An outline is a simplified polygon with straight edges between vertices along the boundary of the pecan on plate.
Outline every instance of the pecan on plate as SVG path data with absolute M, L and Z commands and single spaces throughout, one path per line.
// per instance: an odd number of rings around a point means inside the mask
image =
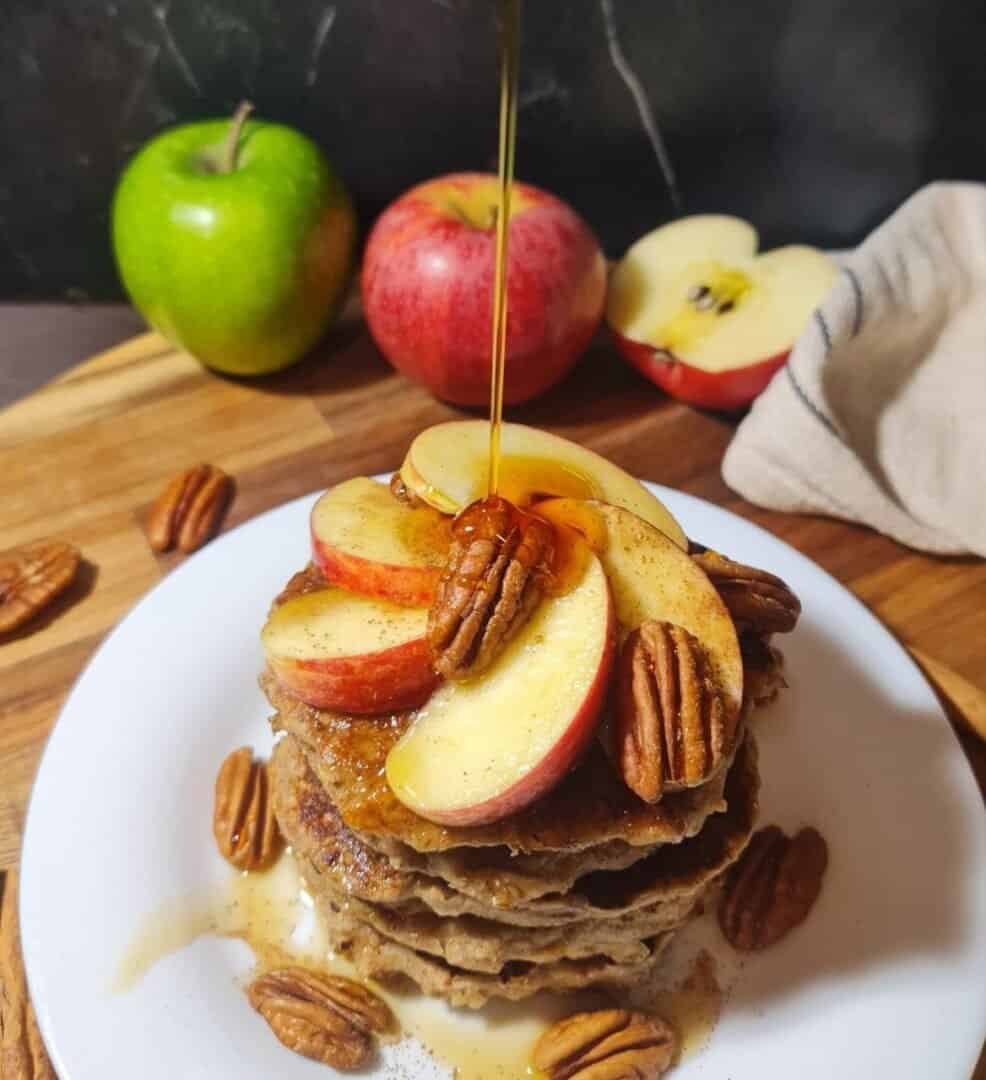
M 213 832 L 220 852 L 227 861 L 240 870 L 260 870 L 269 867 L 281 851 L 282 842 L 269 791 L 270 784 L 266 764 L 253 758 L 252 748 L 245 746 L 230 753 L 223 762 L 216 777 L 213 822 Z
M 742 564 L 708 549 L 691 557 L 702 567 L 717 590 L 738 627 L 749 628 L 764 634 L 789 632 L 794 629 L 801 611 L 800 601 L 783 580 L 769 572 Z
M 232 495 L 233 487 L 231 478 L 220 468 L 206 463 L 182 471 L 172 479 L 154 503 L 147 521 L 147 533 L 151 547 L 159 553 L 175 547 L 185 553 L 193 552 L 207 542 L 216 532 Z
M 615 729 L 617 764 L 628 787 L 647 802 L 656 803 L 666 791 L 701 785 L 718 769 L 731 750 L 734 733 L 724 700 L 710 673 L 704 648 L 686 629 L 672 623 L 649 620 L 629 634 L 618 660 L 615 688 Z
M 52 602 L 70 586 L 76 575 L 81 561 L 80 552 L 73 545 L 60 541 L 44 540 L 23 545 L 0 553 L 0 635 L 19 628 Z
M 756 831 L 740 860 L 728 871 L 718 910 L 719 923 L 725 937 L 739 951 L 756 951 L 775 943 L 805 920 L 819 895 L 828 860 L 828 849 L 824 838 L 813 828 L 804 828 L 791 839 L 779 827 L 771 825 Z
M 424 505 L 423 500 L 418 496 L 406 485 L 400 472 L 398 471 L 391 476 L 389 483 L 389 488 L 393 496 L 400 502 L 412 508 Z
M 429 615 L 427 633 L 434 669 L 445 678 L 464 678 L 483 672 L 530 616 L 541 597 L 543 574 L 552 556 L 554 537 L 551 526 L 539 519 L 519 514 L 509 502 L 495 495 L 467 506 L 455 520 L 446 568 L 441 577 Z
M 318 973 L 297 967 L 289 967 L 268 972 L 253 981 L 247 991 L 250 1003 L 264 1018 L 277 1038 L 284 1046 L 301 1055 L 338 1069 L 348 1070 L 361 1068 L 371 1056 L 374 1034 L 386 1034 L 395 1028 L 395 1019 L 389 1007 L 377 996 L 359 983 L 341 977 Z
M 621 1009 L 613 1009 L 575 1014 L 556 1023 L 540 1037 L 532 1051 L 532 1065 L 550 1080 L 654 1080 L 667 1070 L 675 1055 L 676 1039 L 672 1027 L 661 1018 Z

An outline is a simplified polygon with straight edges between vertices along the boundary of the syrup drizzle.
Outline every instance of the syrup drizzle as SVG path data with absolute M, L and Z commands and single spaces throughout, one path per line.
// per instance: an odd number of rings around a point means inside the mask
M 500 479 L 501 433 L 506 352 L 507 314 L 507 267 L 510 209 L 514 168 L 517 113 L 517 94 L 521 0 L 499 0 L 500 91 L 498 157 L 498 196 L 492 338 L 490 418 L 490 449 L 487 494 L 498 494 Z
M 568 475 L 562 465 L 525 459 L 511 462 L 510 476 L 504 476 L 501 445 L 508 313 L 508 263 L 509 225 L 515 161 L 521 6 L 522 0 L 498 0 L 498 39 L 500 63 L 500 88 L 498 150 L 498 196 L 491 345 L 490 434 L 487 482 L 487 503 L 502 493 L 512 503 L 530 502 L 549 473 L 552 481 L 545 489 L 558 494 L 586 497 L 591 491 L 591 483 L 574 473 Z M 515 523 L 523 528 L 535 516 L 554 531 L 553 554 L 542 584 L 549 595 L 563 595 L 579 580 L 588 554 L 584 537 L 563 523 L 546 521 L 528 507 L 526 511 L 514 508 Z

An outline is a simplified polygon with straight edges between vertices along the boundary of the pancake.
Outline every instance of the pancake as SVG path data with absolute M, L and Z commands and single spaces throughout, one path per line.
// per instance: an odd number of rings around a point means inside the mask
M 442 852 L 420 853 L 398 843 L 380 844 L 364 834 L 355 834 L 366 846 L 385 854 L 392 868 L 441 879 L 458 892 L 505 909 L 511 909 L 548 894 L 565 892 L 588 871 L 616 871 L 625 869 L 646 856 L 651 849 L 614 841 L 571 852 L 552 852 L 514 854 L 505 846 L 453 848 Z M 720 812 L 726 808 L 721 797 L 710 812 Z M 309 752 L 306 757 L 313 771 L 317 771 L 317 762 Z M 725 785 L 725 775 L 715 781 L 718 791 Z
M 459 892 L 437 877 L 395 869 L 388 859 L 366 845 L 348 829 L 310 767 L 298 741 L 290 736 L 278 742 L 271 761 L 272 797 L 280 826 L 316 896 L 324 892 L 330 897 L 349 895 L 372 904 L 399 905 L 410 915 L 422 910 L 448 917 L 467 915 L 517 926 L 554 926 L 592 918 L 615 918 L 663 904 L 690 905 L 712 879 L 741 855 L 755 823 L 759 785 L 756 749 L 751 735 L 745 739 L 728 774 L 725 792 L 726 811 L 712 816 L 699 836 L 676 845 L 661 846 L 647 853 L 630 868 L 619 871 L 593 871 L 580 875 L 568 890 L 550 893 L 508 908 Z
M 646 959 L 650 952 L 644 942 L 660 933 L 673 931 L 690 917 L 696 901 L 692 896 L 615 918 L 585 919 L 547 927 L 515 926 L 469 915 L 446 918 L 422 908 L 392 907 L 369 903 L 323 888 L 317 897 L 321 913 L 330 921 L 342 915 L 368 925 L 385 937 L 415 950 L 438 957 L 450 965 L 473 971 L 496 973 L 515 960 L 543 963 L 600 956 L 616 962 L 638 962 Z
M 497 973 L 476 972 L 453 966 L 434 956 L 421 953 L 385 937 L 366 924 L 343 915 L 328 922 L 329 935 L 335 948 L 352 962 L 362 977 L 387 983 L 411 981 L 426 993 L 444 998 L 454 1006 L 480 1008 L 493 998 L 520 1000 L 542 991 L 569 991 L 597 986 L 632 987 L 646 979 L 658 966 L 671 935 L 661 935 L 646 943 L 646 957 L 637 961 L 617 962 L 601 956 L 539 964 L 528 961 L 512 961 Z
M 744 673 L 744 701 L 745 711 L 767 707 L 775 701 L 787 684 L 784 677 L 784 658 L 782 652 L 772 644 L 772 635 L 760 634 L 746 629 L 739 637 Z
M 549 793 L 518 813 L 490 824 L 465 827 L 441 826 L 418 816 L 398 801 L 386 781 L 384 766 L 387 754 L 412 721 L 409 714 L 355 718 L 309 707 L 282 689 L 269 673 L 262 675 L 261 685 L 276 713 L 271 722 L 275 730 L 289 731 L 304 743 L 311 764 L 347 826 L 373 847 L 399 859 L 406 848 L 419 853 L 445 852 L 452 848 L 502 847 L 514 854 L 553 852 L 577 853 L 615 840 L 636 848 L 678 842 L 697 833 L 709 815 L 722 809 L 722 775 L 700 787 L 671 793 L 654 806 L 641 801 L 622 781 L 596 740 L 577 767 Z

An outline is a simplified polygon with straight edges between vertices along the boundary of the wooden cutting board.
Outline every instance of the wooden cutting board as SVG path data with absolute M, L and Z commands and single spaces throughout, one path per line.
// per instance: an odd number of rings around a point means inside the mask
M 237 491 L 226 529 L 268 508 L 350 476 L 396 469 L 413 434 L 429 424 L 467 414 L 440 403 L 393 372 L 376 353 L 355 313 L 350 315 L 312 359 L 281 375 L 245 383 L 211 375 L 152 333 L 137 338 L 81 365 L 0 415 L 0 549 L 44 537 L 61 537 L 81 547 L 87 563 L 74 588 L 37 626 L 0 643 L 0 873 L 16 866 L 27 798 L 45 738 L 72 683 L 100 641 L 138 599 L 174 565 L 177 556 L 156 556 L 148 546 L 142 525 L 149 505 L 167 480 L 182 467 L 202 461 L 220 465 L 236 479 Z M 691 492 L 756 521 L 817 561 L 867 603 L 903 641 L 919 649 L 960 710 L 982 717 L 986 664 L 986 562 L 970 558 L 934 558 L 913 552 L 866 529 L 816 517 L 797 517 L 758 510 L 732 494 L 722 482 L 718 466 L 735 424 L 673 402 L 626 368 L 602 342 L 591 350 L 565 384 L 532 405 L 510 410 L 508 418 L 545 427 L 592 447 L 635 474 Z M 17 965 L 0 963 L 0 1066 L 16 1060 L 5 1041 L 26 1030 L 1 1013 L 19 976 Z M 986 744 L 963 732 L 960 737 L 981 785 L 986 790 Z M 13 890 L 9 879 L 1 900 L 11 939 Z M 20 1058 L 25 1078 L 43 1075 L 30 1056 Z M 982 1060 L 975 1077 L 986 1080 L 986 1060 Z

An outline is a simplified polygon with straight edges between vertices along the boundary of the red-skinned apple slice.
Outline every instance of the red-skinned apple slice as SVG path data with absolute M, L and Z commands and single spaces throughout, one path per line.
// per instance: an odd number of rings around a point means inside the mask
M 405 607 L 349 593 L 335 587 L 300 595 L 280 605 L 269 617 L 261 636 L 268 665 L 281 686 L 309 705 L 319 708 L 362 714 L 376 714 L 415 708 L 425 703 L 439 681 L 432 670 L 426 638 L 427 609 Z
M 385 486 L 368 478 L 359 477 L 334 486 L 316 502 L 311 515 L 312 556 L 326 580 L 354 593 L 380 598 L 409 607 L 429 607 L 446 556 L 450 534 L 450 519 L 428 506 L 410 507 L 397 501 Z
M 592 739 L 605 696 L 613 657 L 615 622 L 608 584 L 599 560 L 590 554 L 581 578 L 566 595 L 545 599 L 491 668 L 476 680 L 441 685 L 387 758 L 387 780 L 398 799 L 421 816 L 446 825 L 475 825 L 495 821 L 521 809 L 558 783 Z
M 758 237 L 752 226 L 739 219 L 721 215 L 700 215 L 681 219 L 647 234 L 629 249 L 611 278 L 607 319 L 618 347 L 631 364 L 671 395 L 700 406 L 730 411 L 745 406 L 764 388 L 787 357 L 794 342 L 833 281 L 837 269 L 830 259 L 814 248 L 793 245 L 757 255 Z
M 737 720 L 743 696 L 743 667 L 735 625 L 717 591 L 699 565 L 655 527 L 625 509 L 596 501 L 557 499 L 538 504 L 538 514 L 557 524 L 566 525 L 581 533 L 599 556 L 611 588 L 617 617 L 624 635 L 647 620 L 667 621 L 683 627 L 704 646 L 733 723 Z

